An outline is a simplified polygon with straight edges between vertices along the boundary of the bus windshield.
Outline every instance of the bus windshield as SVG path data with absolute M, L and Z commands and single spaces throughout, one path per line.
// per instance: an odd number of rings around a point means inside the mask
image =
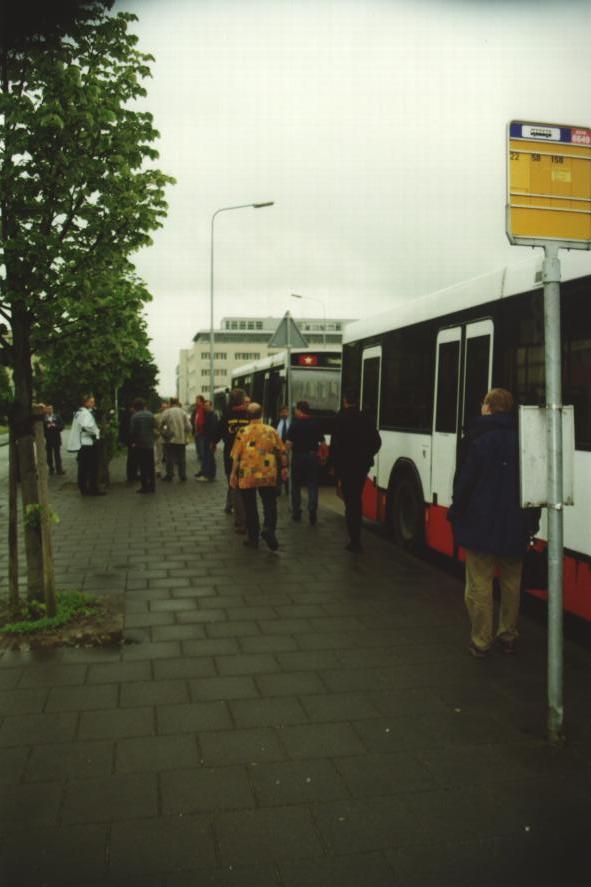
M 314 370 L 293 368 L 291 379 L 291 399 L 294 404 L 301 400 L 308 402 L 312 413 L 336 413 L 339 408 L 340 371 L 329 369 Z

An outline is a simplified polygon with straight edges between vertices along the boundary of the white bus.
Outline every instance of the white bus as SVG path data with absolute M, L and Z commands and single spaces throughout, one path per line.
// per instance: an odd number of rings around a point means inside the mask
M 291 349 L 291 360 L 289 369 L 287 363 L 287 350 L 236 369 L 231 372 L 232 386 L 244 389 L 251 399 L 263 405 L 263 416 L 265 421 L 276 426 L 280 407 L 287 403 L 287 373 L 290 372 L 291 406 L 301 400 L 308 401 L 312 414 L 318 421 L 322 433 L 330 435 L 336 413 L 340 405 L 339 398 L 341 370 L 341 350 L 325 350 L 295 349 Z
M 386 524 L 398 544 L 419 550 L 423 545 L 457 558 L 450 522 L 446 520 L 462 429 L 479 413 L 482 397 L 492 387 L 507 387 L 521 404 L 545 404 L 545 387 L 542 261 L 539 257 L 412 301 L 400 302 L 386 313 L 347 325 L 344 332 L 342 387 L 358 387 L 362 405 L 375 416 L 383 442 L 369 475 L 364 494 L 364 516 Z M 575 505 L 565 509 L 565 609 L 591 621 L 591 255 L 578 253 L 562 257 L 561 292 L 563 384 L 563 403 L 575 405 Z M 545 548 L 545 510 L 537 547 Z M 529 589 L 539 597 L 546 597 L 543 589 Z

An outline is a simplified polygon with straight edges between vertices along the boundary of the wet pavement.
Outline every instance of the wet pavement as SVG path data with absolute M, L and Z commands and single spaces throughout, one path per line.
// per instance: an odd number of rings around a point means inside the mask
M 450 573 L 401 552 L 376 533 L 366 533 L 364 555 L 344 552 L 344 523 L 329 489 L 316 526 L 291 521 L 285 497 L 279 499 L 279 552 L 246 550 L 224 511 L 225 483 L 195 483 L 191 452 L 188 483 L 158 484 L 156 496 L 138 496 L 123 480 L 123 460 L 116 462 L 109 495 L 97 499 L 78 496 L 71 457 L 66 478 L 50 478 L 53 508 L 61 518 L 53 536 L 59 587 L 124 594 L 129 644 L 117 649 L 64 649 L 48 654 L 5 652 L 0 658 L 0 882 L 4 885 L 141 885 L 145 887 L 200 887 L 207 884 L 258 887 L 384 887 L 392 885 L 588 885 L 587 843 L 591 832 L 591 650 L 567 641 L 565 670 L 568 746 L 559 750 L 546 744 L 545 630 L 540 621 L 524 616 L 518 655 L 475 660 L 467 654 L 467 626 L 460 581 Z M 6 593 L 6 548 L 0 552 L 0 588 Z M 6 539 L 3 493 L 0 531 Z

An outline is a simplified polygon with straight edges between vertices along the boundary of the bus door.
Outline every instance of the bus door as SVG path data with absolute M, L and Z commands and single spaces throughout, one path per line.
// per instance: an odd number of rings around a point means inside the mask
M 451 502 L 452 488 L 456 462 L 461 347 L 462 332 L 461 326 L 442 330 L 438 333 L 436 343 L 436 356 L 431 458 L 431 491 L 433 504 L 449 506 Z
M 440 331 L 437 338 L 437 345 L 432 450 L 432 502 L 446 507 L 451 504 L 454 477 L 456 466 L 459 434 L 480 414 L 482 399 L 491 386 L 493 351 L 493 322 L 489 318 L 468 324 L 463 328 L 457 327 Z
M 494 325 L 492 319 L 485 319 L 467 325 L 465 329 L 465 351 L 464 360 L 462 408 L 460 419 L 460 426 L 461 430 L 468 428 L 471 423 L 480 413 L 483 398 L 490 388 L 492 380 L 493 344 Z
M 363 350 L 362 358 L 361 393 L 360 405 L 368 414 L 377 427 L 379 427 L 379 410 L 380 396 L 381 362 L 382 353 L 380 345 Z M 369 471 L 369 477 L 373 482 L 378 476 L 379 453 L 374 456 L 374 464 Z

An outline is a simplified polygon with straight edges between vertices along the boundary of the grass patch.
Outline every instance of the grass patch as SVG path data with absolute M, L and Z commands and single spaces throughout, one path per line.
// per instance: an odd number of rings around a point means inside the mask
M 65 591 L 57 594 L 57 614 L 51 618 L 46 615 L 46 607 L 44 603 L 35 601 L 28 601 L 22 605 L 16 615 L 4 612 L 0 621 L 4 623 L 0 629 L 0 634 L 28 635 L 32 633 L 52 631 L 65 625 L 93 615 L 99 606 L 99 598 L 83 594 L 77 591 Z M 10 623 L 4 620 L 11 618 Z
M 9 430 L 8 427 L 0 424 L 0 436 L 5 435 L 7 435 Z

